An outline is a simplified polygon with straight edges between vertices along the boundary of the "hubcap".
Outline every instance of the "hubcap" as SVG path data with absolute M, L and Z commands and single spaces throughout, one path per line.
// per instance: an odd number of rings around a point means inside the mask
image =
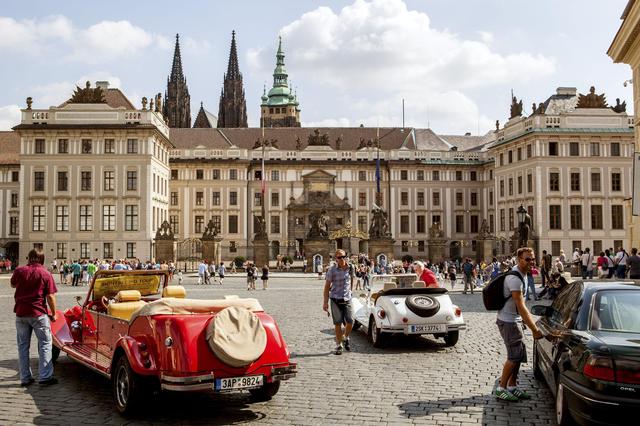
M 116 384 L 117 388 L 117 396 L 118 402 L 120 406 L 125 407 L 127 403 L 128 398 L 129 386 L 129 378 L 127 370 L 124 366 L 121 366 L 118 372 L 117 380 Z
M 556 419 L 558 424 L 561 424 L 563 417 L 563 386 L 561 383 L 558 387 L 556 398 Z

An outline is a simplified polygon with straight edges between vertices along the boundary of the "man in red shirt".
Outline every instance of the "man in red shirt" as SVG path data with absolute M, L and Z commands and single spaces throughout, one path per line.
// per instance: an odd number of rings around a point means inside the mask
M 44 255 L 41 249 L 32 249 L 28 255 L 28 264 L 17 268 L 11 278 L 11 286 L 16 289 L 14 297 L 15 301 L 14 311 L 16 315 L 17 342 L 18 346 L 21 386 L 30 386 L 34 381 L 30 367 L 29 356 L 31 335 L 33 331 L 38 339 L 39 367 L 39 384 L 44 385 L 56 384 L 58 380 L 53 377 L 52 346 L 52 336 L 50 322 L 56 320 L 56 307 L 55 294 L 57 290 L 52 274 L 44 267 Z
M 418 281 L 422 281 L 425 282 L 427 288 L 435 288 L 439 287 L 437 279 L 434 273 L 429 269 L 425 265 L 422 261 L 415 261 L 413 264 L 414 270 L 418 277 Z

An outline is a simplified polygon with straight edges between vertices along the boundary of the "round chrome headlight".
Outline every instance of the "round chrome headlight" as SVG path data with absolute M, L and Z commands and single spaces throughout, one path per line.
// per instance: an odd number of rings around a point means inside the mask
M 173 341 L 172 337 L 167 337 L 165 340 L 165 346 L 170 347 L 173 345 Z

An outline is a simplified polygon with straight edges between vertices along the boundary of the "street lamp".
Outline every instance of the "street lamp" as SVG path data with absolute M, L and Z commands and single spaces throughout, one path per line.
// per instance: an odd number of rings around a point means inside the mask
M 517 210 L 517 215 L 519 224 L 522 225 L 525 221 L 525 217 L 527 213 L 527 210 L 523 207 L 522 203 Z

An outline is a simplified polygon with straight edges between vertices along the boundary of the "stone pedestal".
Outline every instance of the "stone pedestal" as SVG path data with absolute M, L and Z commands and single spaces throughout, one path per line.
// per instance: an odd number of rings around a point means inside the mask
M 155 242 L 155 260 L 158 262 L 175 262 L 174 239 L 156 239 Z
M 394 253 L 394 246 L 395 240 L 391 238 L 373 238 L 368 241 L 368 254 L 370 259 L 377 259 L 379 254 L 384 254 L 389 260 L 395 258 Z
M 445 255 L 447 244 L 447 239 L 430 239 L 428 242 L 428 256 L 430 261 L 434 263 L 440 262 L 445 260 L 446 256 Z
M 492 261 L 493 255 L 493 251 L 495 240 L 493 239 L 476 239 L 477 248 L 476 252 L 477 254 L 476 259 L 478 262 L 485 261 L 488 265 Z
M 253 242 L 254 264 L 260 269 L 265 265 L 269 264 L 269 239 L 254 239 Z
M 332 241 L 325 238 L 307 238 L 304 243 L 306 260 L 309 267 L 315 267 L 314 262 L 314 257 L 318 255 L 322 256 L 323 267 L 324 266 L 328 265 L 330 256 L 333 255 L 332 251 L 333 245 Z M 316 272 L 315 268 L 314 272 Z
M 202 255 L 203 259 L 211 261 L 219 265 L 221 261 L 221 256 L 220 243 L 221 239 L 217 238 L 215 239 L 209 239 L 211 240 L 203 239 L 202 242 Z

